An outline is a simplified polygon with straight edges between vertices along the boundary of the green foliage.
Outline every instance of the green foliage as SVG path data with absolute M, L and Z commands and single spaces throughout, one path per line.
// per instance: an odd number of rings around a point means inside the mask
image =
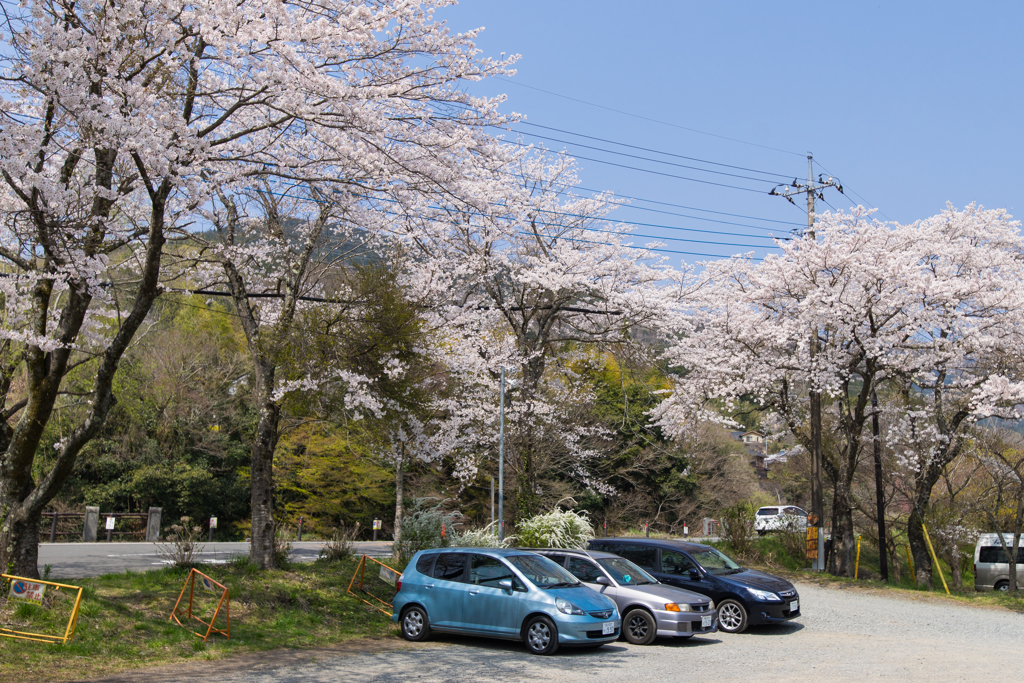
M 749 555 L 751 547 L 751 536 L 758 506 L 749 501 L 742 501 L 722 509 L 719 514 L 719 519 L 722 529 L 722 538 L 739 557 L 744 558 Z
M 421 550 L 451 546 L 452 539 L 456 536 L 455 526 L 462 515 L 454 512 L 446 512 L 442 509 L 445 502 L 434 498 L 422 498 L 416 500 L 413 505 L 406 513 L 402 521 L 400 538 L 393 544 L 397 549 L 396 560 L 399 567 L 404 567 L 415 553 Z
M 315 425 L 303 426 L 282 437 L 275 454 L 276 498 L 278 516 L 296 526 L 299 515 L 305 518 L 304 530 L 312 535 L 329 536 L 333 529 L 361 524 L 364 529 L 369 527 L 368 521 L 385 513 L 394 514 L 394 483 L 392 474 L 373 460 L 374 437 L 364 420 L 334 427 Z
M 556 507 L 553 511 L 536 515 L 530 518 L 520 521 L 517 526 L 517 533 L 514 538 L 516 545 L 533 548 L 574 548 L 583 549 L 595 535 L 594 531 L 586 512 L 565 511 Z

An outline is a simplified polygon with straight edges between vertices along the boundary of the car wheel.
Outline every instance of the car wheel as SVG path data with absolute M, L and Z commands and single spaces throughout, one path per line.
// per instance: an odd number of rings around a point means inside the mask
M 401 621 L 401 631 L 402 635 L 406 640 L 413 641 L 422 641 L 429 637 L 431 630 L 426 612 L 422 607 L 416 606 L 411 606 L 402 612 Z
M 554 623 L 547 616 L 536 616 L 528 621 L 524 629 L 524 640 L 531 653 L 539 655 L 552 655 L 558 648 L 558 634 Z
M 999 581 L 994 585 L 994 590 L 1004 592 L 1009 592 L 1009 585 L 1008 581 Z
M 656 636 L 656 622 L 653 616 L 645 610 L 637 608 L 630 611 L 623 617 L 622 628 L 624 636 L 629 643 L 640 645 L 646 645 L 652 643 Z
M 748 623 L 748 616 L 747 611 L 741 603 L 733 599 L 727 599 L 722 601 L 718 605 L 718 612 L 719 628 L 724 631 L 730 633 L 740 633 L 747 629 Z
M 766 532 L 765 530 L 757 530 L 757 535 L 760 536 L 764 536 Z

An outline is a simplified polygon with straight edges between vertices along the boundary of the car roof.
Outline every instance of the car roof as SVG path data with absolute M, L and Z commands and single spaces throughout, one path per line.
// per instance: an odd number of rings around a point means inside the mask
M 560 554 L 588 556 L 593 559 L 602 559 L 616 557 L 619 556 L 611 552 L 574 549 L 550 548 L 532 548 L 528 549 L 524 548 L 521 550 L 528 550 L 542 555 L 553 554 Z
M 444 547 L 438 548 L 426 549 L 420 552 L 427 554 L 433 554 L 447 552 L 477 552 L 500 556 L 504 557 L 520 555 L 533 551 L 533 549 L 517 548 L 502 548 L 480 547 Z
M 685 541 L 672 539 L 656 539 L 632 537 L 626 537 L 622 538 L 596 538 L 591 542 L 619 542 L 643 546 L 673 549 L 680 549 L 689 552 L 697 552 L 712 549 L 712 547 L 707 545 Z

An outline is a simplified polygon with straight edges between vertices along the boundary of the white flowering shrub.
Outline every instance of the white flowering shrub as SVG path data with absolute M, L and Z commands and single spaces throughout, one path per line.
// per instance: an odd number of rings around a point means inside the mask
M 507 539 L 522 547 L 537 548 L 570 548 L 585 549 L 589 541 L 595 537 L 595 532 L 586 512 L 577 512 L 565 510 L 556 507 L 553 511 L 537 515 L 519 522 L 517 526 L 518 534 Z

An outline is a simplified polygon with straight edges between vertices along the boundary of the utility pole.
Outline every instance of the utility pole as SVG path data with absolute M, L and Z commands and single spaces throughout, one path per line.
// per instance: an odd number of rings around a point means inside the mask
M 499 442 L 499 472 L 498 495 L 498 537 L 499 541 L 504 541 L 503 494 L 504 490 L 503 483 L 504 457 L 504 410 L 505 388 L 505 368 L 502 366 L 500 370 L 500 411 Z
M 816 322 L 810 331 L 809 350 L 812 377 L 809 383 L 809 394 L 811 457 L 811 509 L 818 531 L 818 555 L 812 568 L 818 571 L 825 570 L 823 514 L 824 516 L 822 471 L 823 467 L 821 402 L 821 395 L 815 386 L 813 376 L 815 365 L 814 360 L 819 350 L 819 332 Z M 817 183 L 813 178 L 813 155 L 808 151 L 808 168 L 807 185 L 801 185 L 795 178 L 791 186 L 778 186 L 772 189 L 769 194 L 783 197 L 795 205 L 792 197 L 801 194 L 806 194 L 808 227 L 806 233 L 811 240 L 815 240 L 815 198 L 824 199 L 823 190 L 828 187 L 834 187 L 842 193 L 842 186 L 839 181 L 830 177 L 825 181 L 820 174 Z

